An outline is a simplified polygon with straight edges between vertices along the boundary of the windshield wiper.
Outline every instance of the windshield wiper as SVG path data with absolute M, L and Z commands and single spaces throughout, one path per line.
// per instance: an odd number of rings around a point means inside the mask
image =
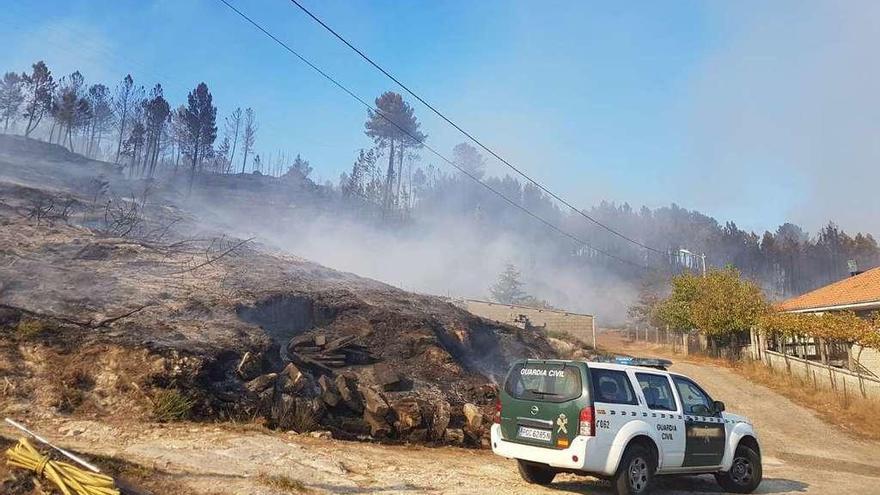
M 535 389 L 527 389 L 528 392 L 544 396 L 558 396 L 561 394 L 550 392 L 546 392 Z

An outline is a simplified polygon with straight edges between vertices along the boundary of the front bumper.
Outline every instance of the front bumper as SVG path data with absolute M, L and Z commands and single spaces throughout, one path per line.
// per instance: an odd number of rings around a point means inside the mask
M 555 449 L 522 444 L 502 439 L 500 425 L 494 423 L 491 428 L 492 451 L 496 454 L 507 458 L 523 460 L 546 464 L 554 467 L 605 475 L 604 470 L 606 462 L 604 456 L 598 455 L 595 437 L 576 436 L 567 449 Z

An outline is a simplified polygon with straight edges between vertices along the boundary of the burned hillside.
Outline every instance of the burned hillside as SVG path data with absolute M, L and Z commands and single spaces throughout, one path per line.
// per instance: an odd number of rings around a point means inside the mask
M 186 204 L 175 184 L 129 180 L 109 164 L 87 160 L 53 145 L 0 135 L 0 371 L 4 413 L 18 416 L 64 414 L 167 420 L 176 418 L 258 420 L 279 428 L 299 430 L 329 429 L 339 436 L 479 443 L 494 399 L 496 381 L 513 358 L 554 356 L 556 352 L 542 334 L 487 322 L 435 297 L 414 294 L 349 273 L 339 272 L 263 246 L 258 239 L 238 239 L 204 223 Z

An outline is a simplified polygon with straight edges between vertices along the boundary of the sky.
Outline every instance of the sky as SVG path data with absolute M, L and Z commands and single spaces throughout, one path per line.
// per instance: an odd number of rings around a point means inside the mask
M 813 231 L 832 219 L 848 230 L 880 234 L 880 91 L 880 72 L 875 51 L 880 41 L 880 2 L 841 2 L 641 2 L 301 0 L 311 10 L 434 105 L 497 152 L 575 205 L 586 207 L 604 200 L 656 207 L 675 203 L 760 232 L 791 220 Z M 0 70 L 26 71 L 35 60 L 44 59 L 57 77 L 80 69 L 87 81 L 114 84 L 128 73 L 147 88 L 160 81 L 171 103 L 178 105 L 198 82 L 207 82 L 222 118 L 238 106 L 254 108 L 260 124 L 255 150 L 265 156 L 281 151 L 308 158 L 320 180 L 334 180 L 351 166 L 358 149 L 372 145 L 363 132 L 366 109 L 235 15 L 218 0 L 45 0 L 5 0 L 0 13 Z M 229 0 L 271 32 L 368 101 L 395 86 L 286 0 Z M 448 156 L 453 146 L 466 139 L 410 98 L 430 144 Z M 427 151 L 421 152 L 423 163 L 449 168 Z M 502 164 L 490 162 L 489 173 L 505 174 Z

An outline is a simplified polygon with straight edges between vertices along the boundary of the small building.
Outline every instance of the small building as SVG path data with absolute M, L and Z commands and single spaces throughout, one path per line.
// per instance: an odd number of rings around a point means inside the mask
M 839 311 L 852 311 L 858 316 L 869 319 L 875 311 L 880 311 L 880 266 L 841 280 L 779 303 L 777 309 L 784 312 L 799 313 L 819 313 Z M 880 377 L 880 351 L 866 348 L 862 352 L 859 361 L 861 370 L 853 370 Z M 830 360 L 832 364 L 853 368 L 852 356 L 860 351 L 857 345 L 849 349 L 843 346 L 831 350 L 824 360 Z M 814 341 L 784 342 L 780 345 L 802 346 L 805 359 L 816 358 L 817 350 Z
M 549 332 L 563 332 L 586 343 L 592 344 L 592 339 L 594 319 L 593 315 L 577 313 L 567 311 L 493 302 L 473 299 L 462 299 L 454 301 L 455 304 L 475 315 L 494 321 L 524 328 L 542 329 Z

